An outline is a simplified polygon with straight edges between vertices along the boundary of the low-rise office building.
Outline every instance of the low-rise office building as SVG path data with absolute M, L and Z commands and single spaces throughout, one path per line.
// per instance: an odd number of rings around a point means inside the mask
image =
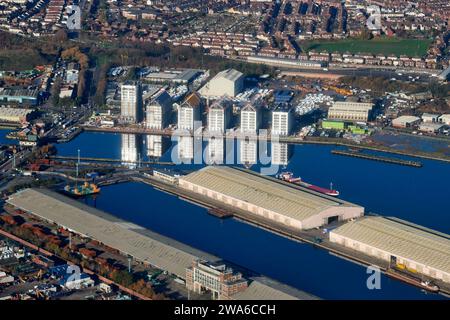
M 439 123 L 444 123 L 442 124 L 450 125 L 450 114 L 444 114 L 440 116 L 438 120 Z
M 248 283 L 241 273 L 233 271 L 234 270 L 223 263 L 214 263 L 202 261 L 194 261 L 191 267 L 186 269 L 186 288 L 200 294 L 206 290 L 212 291 L 212 298 L 215 300 L 227 300 L 232 299 L 232 296 L 239 292 L 245 291 L 248 287 Z

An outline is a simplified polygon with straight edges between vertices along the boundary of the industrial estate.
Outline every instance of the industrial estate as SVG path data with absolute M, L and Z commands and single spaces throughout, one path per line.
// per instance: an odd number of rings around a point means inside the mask
M 0 2 L 0 201 L 0 300 L 230 300 L 235 301 L 355 299 L 447 299 L 450 295 L 450 228 L 445 200 L 450 160 L 450 55 L 449 6 L 446 1 L 298 0 L 158 1 L 13 0 Z M 314 271 L 338 270 L 349 284 L 348 288 L 314 277 Z M 373 290 L 369 285 L 369 271 L 388 285 Z

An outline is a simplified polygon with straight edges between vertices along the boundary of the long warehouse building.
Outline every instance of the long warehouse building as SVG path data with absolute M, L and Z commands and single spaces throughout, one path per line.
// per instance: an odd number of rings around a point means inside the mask
M 117 218 L 105 212 L 96 209 L 55 192 L 45 189 L 24 189 L 9 197 L 6 202 L 13 206 L 47 221 L 63 227 L 73 232 L 96 240 L 125 254 L 133 257 L 137 260 L 151 265 L 184 279 L 186 275 L 186 268 L 190 267 L 195 260 L 219 261 L 219 258 L 134 224 Z M 314 296 L 263 276 L 253 276 L 247 279 L 251 282 L 246 290 L 230 297 L 236 300 L 276 300 L 297 299 L 304 300 L 319 299 Z
M 430 231 L 419 226 L 412 225 L 405 221 L 388 219 L 383 217 L 368 216 L 357 220 L 349 222 L 335 229 L 330 232 L 330 241 L 358 251 L 371 256 L 387 261 L 392 265 L 402 265 L 406 268 L 429 277 L 450 283 L 450 236 Z
M 323 226 L 334 220 L 343 221 L 359 217 L 364 214 L 364 208 L 353 204 L 296 188 L 263 177 L 259 175 L 241 170 L 223 166 L 209 166 L 179 178 L 179 186 L 212 199 L 237 208 L 295 229 L 309 229 Z

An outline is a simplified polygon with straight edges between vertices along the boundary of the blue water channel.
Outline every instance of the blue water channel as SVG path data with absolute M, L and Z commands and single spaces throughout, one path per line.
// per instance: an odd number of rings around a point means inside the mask
M 6 135 L 13 130 L 5 128 L 0 128 L 0 145 L 7 144 L 17 144 L 17 140 L 6 139 Z
M 368 290 L 366 284 L 367 278 L 366 269 L 308 245 L 295 242 L 234 219 L 221 220 L 207 214 L 204 209 L 139 183 L 128 183 L 105 187 L 95 201 L 87 200 L 89 204 L 118 216 L 247 268 L 326 299 L 439 299 L 443 297 L 424 293 L 418 289 L 383 276 L 380 290 Z M 365 206 L 367 211 L 394 216 L 450 234 L 450 212 L 445 200 L 448 195 L 450 176 L 449 164 L 437 161 L 423 160 L 424 168 L 414 168 L 334 155 L 330 153 L 332 146 L 296 145 L 290 147 L 291 157 L 288 164 L 280 167 L 294 172 L 306 181 L 322 186 L 328 186 L 330 182 L 341 192 L 341 198 Z M 79 148 L 82 156 L 113 158 L 129 157 L 129 153 L 140 153 L 135 158 L 147 159 L 146 137 L 138 137 L 136 144 L 130 148 L 129 139 L 119 134 L 84 133 L 71 142 L 57 146 L 60 155 L 76 155 Z M 161 159 L 167 161 L 171 159 L 173 144 L 169 142 Z M 196 169 L 202 166 L 181 165 L 185 169 Z M 260 170 L 255 164 L 251 169 Z
M 333 256 L 312 246 L 298 243 L 234 219 L 221 220 L 207 214 L 204 209 L 138 183 L 127 183 L 104 188 L 95 201 L 91 199 L 88 203 L 115 215 L 245 267 L 326 299 L 439 299 L 443 297 L 424 293 L 418 289 L 383 276 L 381 282 L 381 290 L 368 290 L 366 284 L 367 276 L 365 268 Z M 362 205 L 369 211 L 384 215 L 391 215 L 450 234 L 450 212 L 446 201 L 449 191 L 450 165 L 440 161 L 422 160 L 423 168 L 414 168 L 334 155 L 330 153 L 332 146 L 296 145 L 289 147 L 291 156 L 288 165 L 280 166 L 279 170 L 289 170 L 302 177 L 305 181 L 327 187 L 331 181 L 334 187 L 339 190 L 343 199 Z M 120 159 L 138 152 L 143 161 L 148 159 L 148 142 L 146 136 L 136 136 L 135 146 L 130 146 L 129 139 L 120 134 L 84 133 L 71 142 L 57 146 L 60 155 L 76 155 L 79 148 L 82 156 L 111 158 Z M 170 161 L 176 144 L 169 140 L 163 143 L 161 160 Z M 15 143 L 4 136 L 11 130 L 1 129 L 0 134 L 0 144 Z M 204 165 L 180 165 L 184 169 L 197 169 Z M 260 166 L 254 165 L 250 169 L 260 170 Z

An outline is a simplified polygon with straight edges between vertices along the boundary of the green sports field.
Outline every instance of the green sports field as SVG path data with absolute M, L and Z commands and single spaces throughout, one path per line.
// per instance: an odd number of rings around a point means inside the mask
M 337 52 L 363 53 L 382 54 L 388 55 L 393 54 L 397 56 L 404 55 L 418 57 L 423 56 L 426 52 L 431 43 L 431 40 L 402 39 L 388 38 L 376 38 L 371 40 L 349 39 L 334 41 L 312 41 L 304 43 L 303 47 L 308 51 L 314 50 L 320 52 L 320 51 Z

